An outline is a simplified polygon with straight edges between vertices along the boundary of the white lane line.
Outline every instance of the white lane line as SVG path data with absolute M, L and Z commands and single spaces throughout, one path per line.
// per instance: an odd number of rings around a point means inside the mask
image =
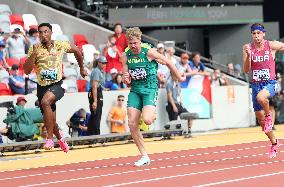
M 224 184 L 233 182 L 237 182 L 247 180 L 259 178 L 272 176 L 282 174 L 284 174 L 284 172 L 276 172 L 278 173 L 274 173 L 259 175 L 255 176 L 247 177 L 236 179 L 235 179 L 224 181 L 217 182 L 205 184 L 194 186 L 192 187 L 203 187 L 214 186 Z
M 198 172 L 187 173 L 185 174 L 175 175 L 163 177 L 161 177 L 149 179 L 137 181 L 128 182 L 124 183 L 115 184 L 103 186 L 104 187 L 113 187 L 124 186 L 133 184 L 148 183 L 146 182 L 158 181 L 162 180 L 175 178 L 187 176 L 191 176 L 201 174 L 216 172 L 228 170 L 240 168 L 249 167 L 254 166 L 252 165 L 240 165 L 242 166 L 238 166 L 227 168 L 223 168 L 219 169 L 209 170 Z M 284 160 L 280 160 L 283 162 Z M 25 187 L 27 186 L 23 186 L 21 187 Z M 283 171 L 282 173 L 284 173 Z
M 247 158 L 252 155 L 246 155 L 242 156 L 234 157 L 220 159 L 210 160 L 197 162 L 187 163 L 187 164 L 191 165 L 204 164 L 210 162 L 219 162 L 223 161 L 230 160 L 238 159 Z M 0 181 L 15 179 L 25 178 L 39 176 L 43 175 L 47 175 L 54 174 L 54 172 L 49 172 L 51 173 L 40 173 L 28 175 L 25 175 L 13 177 L 0 178 Z M 63 172 L 73 172 L 85 170 L 90 168 L 79 168 L 77 169 L 71 169 L 67 170 L 55 171 L 60 173 Z M 98 169 L 103 167 L 94 167 L 90 169 Z M 259 156 L 263 156 L 265 154 L 258 154 Z M 182 166 L 180 165 L 176 165 L 176 167 Z M 117 164 L 120 165 L 122 164 Z
M 225 145 L 210 147 L 203 147 L 190 149 L 190 150 L 194 150 L 201 149 L 201 150 L 211 148 L 224 148 L 228 146 L 241 145 L 251 144 L 255 143 L 259 143 L 263 142 L 264 143 L 266 141 L 253 141 L 251 142 L 242 143 L 230 144 Z M 66 165 L 77 164 L 91 162 L 97 161 L 101 161 L 113 159 L 126 158 L 131 156 L 119 156 L 121 157 L 106 158 L 94 160 L 84 161 L 73 162 L 69 163 L 59 164 L 57 165 Z M 38 166 L 40 167 L 23 168 L 11 170 L 6 170 L 0 171 L 0 173 L 9 172 L 18 171 L 34 169 L 39 168 L 51 167 L 49 166 Z M 188 149 L 183 149 L 185 150 L 171 151 L 166 151 L 162 153 L 169 153 L 174 152 L 176 153 L 184 151 L 188 151 Z M 257 146 L 251 147 L 254 149 L 263 148 L 268 146 L 261 145 L 263 146 Z M 150 153 L 150 155 L 155 154 L 160 154 L 158 153 Z M 212 152 L 215 153 L 220 153 L 218 152 Z M 238 150 L 233 150 L 235 151 L 237 151 Z M 233 151 L 232 150 L 228 150 L 231 151 Z M 279 144 L 282 145 L 284 144 Z M 284 151 L 280 151 L 283 152 L 284 152 Z M 208 154 L 210 154 L 209 152 Z M 193 154 L 192 156 L 194 156 Z
M 257 163 L 253 164 L 250 164 L 237 166 L 224 168 L 209 170 L 199 172 L 195 172 L 184 174 L 170 176 L 164 177 L 155 178 L 138 181 L 134 181 L 125 183 L 115 184 L 108 186 L 104 186 L 107 187 L 111 187 L 128 185 L 133 184 L 142 183 L 167 179 L 181 177 L 195 175 L 207 173 L 209 173 L 221 171 L 234 169 L 239 168 L 250 167 L 255 166 L 255 164 L 261 165 L 260 164 L 262 163 Z M 54 181 L 41 183 L 31 184 L 25 185 L 19 187 L 25 187 L 40 186 L 45 185 L 62 183 L 67 182 L 82 180 L 91 179 L 102 177 L 105 177 L 117 175 L 121 175 L 123 173 L 118 172 L 117 173 L 113 173 L 100 175 L 85 177 L 75 178 L 63 180 Z M 142 170 L 143 169 L 128 171 L 124 172 L 124 174 L 136 172 L 146 171 L 153 170 L 161 169 L 161 167 L 157 168 L 146 168 Z M 275 162 L 273 162 L 267 162 L 264 164 L 271 164 Z M 281 160 L 281 162 L 284 162 L 284 160 Z M 168 168 L 167 166 L 166 169 Z

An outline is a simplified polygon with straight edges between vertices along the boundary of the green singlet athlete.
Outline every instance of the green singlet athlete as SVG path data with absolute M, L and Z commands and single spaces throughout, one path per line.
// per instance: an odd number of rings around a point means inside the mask
M 150 47 L 150 45 L 141 42 L 141 37 L 142 33 L 138 27 L 133 27 L 126 30 L 126 35 L 128 42 L 128 46 L 126 49 L 122 59 L 123 63 L 123 71 L 124 69 L 123 80 L 124 82 L 132 87 L 128 96 L 128 104 L 127 108 L 128 118 L 128 123 L 132 137 L 142 156 L 138 161 L 133 164 L 136 166 L 142 166 L 150 164 L 150 160 L 145 149 L 143 137 L 139 129 L 138 125 L 139 119 L 142 112 L 142 119 L 147 125 L 151 125 L 156 118 L 156 103 L 158 95 L 158 82 L 157 75 L 158 63 L 166 65 L 175 77 L 180 81 L 184 80 L 185 78 L 181 76 L 173 63 L 168 59 L 162 55 L 158 53 L 156 49 Z

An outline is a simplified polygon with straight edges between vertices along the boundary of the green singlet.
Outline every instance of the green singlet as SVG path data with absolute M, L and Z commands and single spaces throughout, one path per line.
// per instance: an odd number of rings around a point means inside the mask
M 157 75 L 158 63 L 154 60 L 150 61 L 147 57 L 148 50 L 152 47 L 148 44 L 142 43 L 141 46 L 141 52 L 138 54 L 133 54 L 128 47 L 125 51 L 127 58 L 128 71 L 131 77 L 131 88 L 130 92 L 128 96 L 128 107 L 132 107 L 137 109 L 141 111 L 143 107 L 149 105 L 156 106 L 156 104 L 158 93 L 158 82 Z

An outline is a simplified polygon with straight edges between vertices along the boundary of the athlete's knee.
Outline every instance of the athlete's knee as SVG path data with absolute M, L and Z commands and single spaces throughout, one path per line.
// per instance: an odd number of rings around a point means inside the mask
M 258 95 L 256 98 L 258 103 L 263 104 L 265 104 L 269 102 L 267 98 L 263 97 L 262 95 Z
M 257 118 L 258 124 L 262 126 L 265 124 L 265 117 L 264 116 L 260 116 L 258 117 Z
M 41 104 L 41 105 L 43 108 L 48 107 L 52 106 L 51 105 L 51 102 L 47 99 L 42 99 Z
M 134 120 L 129 119 L 128 122 L 129 130 L 132 131 L 137 131 L 138 127 L 138 125 L 136 121 Z

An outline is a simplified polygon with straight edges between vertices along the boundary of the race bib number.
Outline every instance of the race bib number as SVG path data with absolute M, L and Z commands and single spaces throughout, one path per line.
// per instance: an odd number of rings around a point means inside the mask
M 54 69 L 50 70 L 42 70 L 40 71 L 41 79 L 42 80 L 50 81 L 55 80 L 57 80 L 58 71 L 57 69 Z
M 259 70 L 253 70 L 252 74 L 253 73 L 252 77 L 253 75 L 253 80 L 257 81 L 266 80 L 270 80 L 270 73 L 269 69 L 263 69 Z
M 136 68 L 138 69 L 129 70 L 129 74 L 130 74 L 132 79 L 134 80 L 138 80 L 145 79 L 147 75 L 147 73 L 145 69 L 143 68 Z

